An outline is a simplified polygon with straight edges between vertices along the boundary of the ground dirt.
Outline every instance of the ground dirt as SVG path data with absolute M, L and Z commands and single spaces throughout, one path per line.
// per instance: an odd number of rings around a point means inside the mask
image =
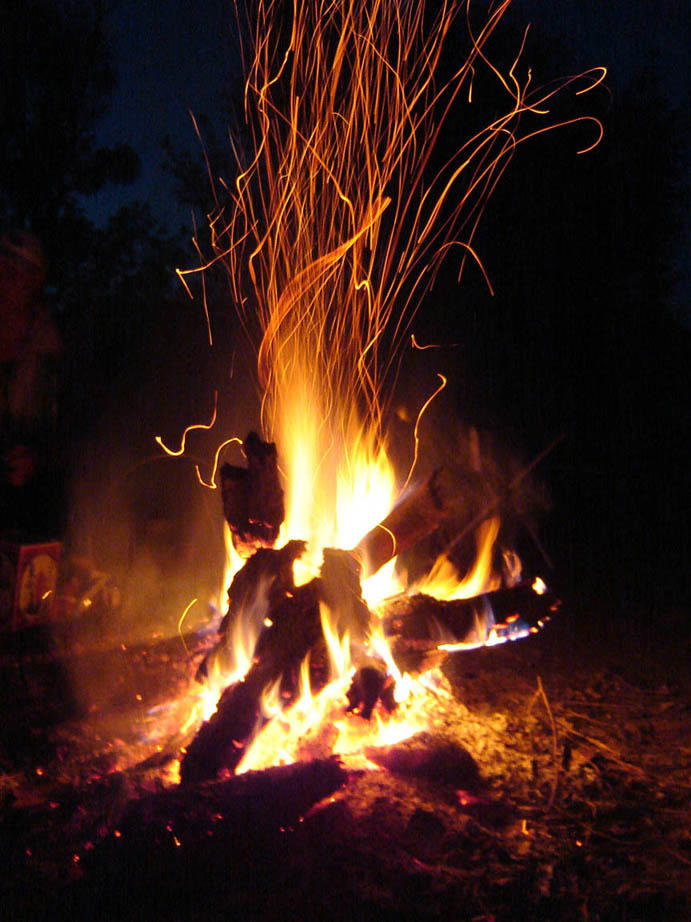
M 190 686 L 204 642 L 195 636 L 123 640 L 106 620 L 87 629 L 34 630 L 31 636 L 4 635 L 0 646 L 4 711 L 0 743 L 1 918 L 15 922 L 48 918 L 147 920 L 283 919 L 398 920 L 455 919 L 479 922 L 524 920 L 684 920 L 690 917 L 691 874 L 688 631 L 682 615 L 629 622 L 569 604 L 539 636 L 493 648 L 455 654 L 445 661 L 430 749 L 443 740 L 445 756 L 403 771 L 317 772 L 282 802 L 282 779 L 261 781 L 239 800 L 231 781 L 209 783 L 200 791 L 181 792 L 170 785 L 179 711 L 175 704 Z M 466 760 L 454 769 L 452 745 Z

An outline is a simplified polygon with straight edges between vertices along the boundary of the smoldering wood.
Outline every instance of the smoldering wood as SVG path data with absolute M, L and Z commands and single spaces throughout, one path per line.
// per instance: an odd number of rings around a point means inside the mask
M 222 817 L 224 823 L 236 826 L 242 836 L 249 836 L 252 830 L 274 828 L 295 823 L 316 803 L 337 791 L 347 781 L 348 773 L 336 756 L 249 772 L 221 781 L 215 781 L 193 787 L 174 788 L 132 801 L 118 823 L 122 837 L 126 839 L 130 831 L 137 832 L 142 826 L 167 828 L 173 821 L 179 838 L 186 842 L 196 834 L 206 836 L 210 819 Z
M 255 432 L 250 432 L 242 445 L 247 461 L 247 468 L 224 464 L 220 472 L 224 514 L 230 528 L 234 546 L 242 556 L 248 556 L 259 547 L 272 547 L 277 540 L 280 528 L 285 516 L 284 493 L 280 484 L 275 443 L 264 442 Z
M 470 753 L 456 741 L 445 739 L 423 731 L 398 744 L 382 747 L 365 747 L 365 754 L 369 760 L 385 768 L 393 774 L 442 785 L 448 785 L 470 791 L 477 791 L 481 785 L 480 771 L 477 764 Z

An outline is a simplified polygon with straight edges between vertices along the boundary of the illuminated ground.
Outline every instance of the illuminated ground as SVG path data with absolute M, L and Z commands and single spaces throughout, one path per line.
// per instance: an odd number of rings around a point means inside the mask
M 229 787 L 211 785 L 203 796 L 162 792 L 163 767 L 128 767 L 156 749 L 161 722 L 172 714 L 158 707 L 186 687 L 191 669 L 179 637 L 122 647 L 107 636 L 78 648 L 34 638 L 26 641 L 20 669 L 15 639 L 5 634 L 2 652 L 3 719 L 0 754 L 4 869 L 0 891 L 4 919 L 81 918 L 118 919 L 416 919 L 534 919 L 681 920 L 688 917 L 690 888 L 689 781 L 687 641 L 678 623 L 655 631 L 622 631 L 622 626 L 567 610 L 549 630 L 524 642 L 454 656 L 444 669 L 456 701 L 439 732 L 459 738 L 479 767 L 483 785 L 471 795 L 449 785 L 381 772 L 354 774 L 318 809 L 285 823 L 271 799 L 226 810 Z M 80 713 L 69 693 L 67 666 L 91 675 L 92 707 Z

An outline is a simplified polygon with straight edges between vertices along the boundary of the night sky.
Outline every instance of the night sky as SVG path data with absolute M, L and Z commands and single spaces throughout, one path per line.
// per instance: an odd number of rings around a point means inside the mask
M 142 174 L 135 184 L 123 189 L 107 189 L 87 202 L 87 214 L 101 222 L 122 202 L 138 199 L 149 204 L 157 217 L 169 225 L 190 227 L 190 215 L 180 210 L 173 198 L 170 182 L 161 167 L 163 137 L 169 135 L 177 145 L 199 149 L 190 114 L 212 113 L 220 108 L 218 101 L 230 73 L 239 74 L 239 63 L 229 59 L 227 51 L 234 22 L 233 6 L 228 0 L 205 0 L 196 4 L 183 0 L 118 0 L 107 14 L 107 25 L 118 81 L 111 110 L 99 127 L 99 141 L 107 145 L 123 142 L 130 144 L 142 159 Z
M 122 201 L 135 198 L 148 202 L 156 215 L 168 223 L 189 225 L 189 218 L 173 201 L 169 182 L 160 169 L 162 136 L 168 134 L 179 144 L 198 147 L 188 110 L 197 115 L 219 111 L 218 98 L 225 85 L 240 74 L 240 62 L 228 50 L 235 27 L 232 0 L 203 0 L 194 4 L 180 0 L 117 0 L 108 14 L 107 25 L 119 80 L 111 111 L 100 125 L 99 139 L 104 143 L 128 142 L 141 155 L 143 167 L 139 182 L 125 190 L 105 191 L 87 204 L 89 216 L 102 220 Z M 547 33 L 566 37 L 573 58 L 564 62 L 564 73 L 601 64 L 609 67 L 608 83 L 615 92 L 626 87 L 633 76 L 641 72 L 659 81 L 664 96 L 676 105 L 688 98 L 687 40 L 689 36 L 688 2 L 679 0 L 516 0 L 513 8 L 519 21 L 531 22 Z

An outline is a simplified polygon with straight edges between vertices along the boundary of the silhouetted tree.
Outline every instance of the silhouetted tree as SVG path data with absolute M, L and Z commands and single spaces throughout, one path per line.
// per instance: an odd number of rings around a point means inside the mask
M 63 223 L 79 215 L 79 194 L 90 195 L 109 183 L 131 183 L 139 173 L 139 159 L 130 146 L 121 143 L 107 149 L 96 147 L 94 128 L 106 110 L 116 81 L 103 24 L 103 4 L 73 0 L 57 4 L 48 0 L 6 0 L 0 12 L 0 110 L 3 131 L 0 140 L 0 217 L 6 221 L 31 227 L 48 245 Z
M 97 125 L 109 108 L 116 81 L 104 20 L 102 0 L 5 0 L 0 11 L 0 224 L 28 227 L 41 239 L 46 253 L 48 299 L 62 330 L 64 342 L 63 434 L 66 445 L 93 429 L 108 403 L 124 392 L 135 393 L 146 373 L 148 353 L 180 289 L 174 270 L 182 256 L 177 240 L 156 223 L 148 207 L 135 202 L 118 210 L 100 227 L 85 216 L 85 199 L 109 186 L 132 184 L 139 174 L 140 158 L 129 145 L 98 146 Z

